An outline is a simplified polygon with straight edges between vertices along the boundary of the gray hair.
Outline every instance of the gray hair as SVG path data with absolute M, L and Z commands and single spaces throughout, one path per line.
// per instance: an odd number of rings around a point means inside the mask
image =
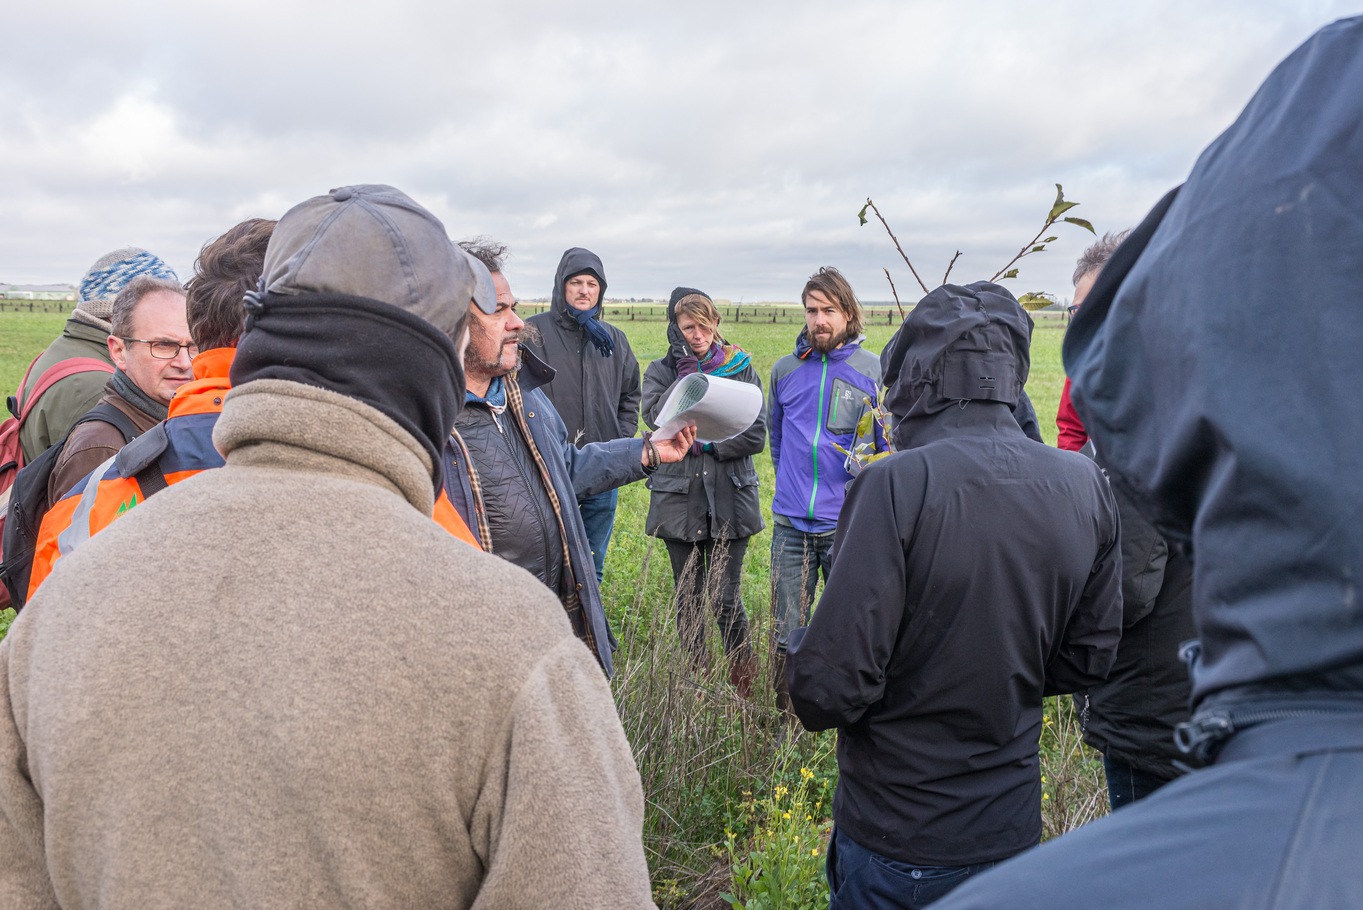
M 480 236 L 471 240 L 459 242 L 458 246 L 479 261 L 492 273 L 500 273 L 503 269 L 503 262 L 508 250 L 507 246 L 485 237 Z
M 185 290 L 179 281 L 143 274 L 134 278 L 118 293 L 113 302 L 110 316 L 111 334 L 117 337 L 127 337 L 132 330 L 133 315 L 137 306 L 147 295 L 159 291 L 165 291 L 185 295 Z
M 1112 256 L 1118 247 L 1128 236 L 1132 232 L 1130 228 L 1117 233 L 1108 232 L 1086 249 L 1081 255 L 1077 261 L 1072 281 L 1076 286 L 1085 275 L 1100 270 Z

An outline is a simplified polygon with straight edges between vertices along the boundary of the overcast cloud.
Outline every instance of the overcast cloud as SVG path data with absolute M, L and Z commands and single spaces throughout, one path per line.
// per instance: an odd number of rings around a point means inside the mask
M 1317 28 L 1354 10 L 1329 0 L 1099 3 L 1062 0 L 1037 5 L 991 0 L 805 3 L 485 2 L 236 2 L 231 4 L 25 3 L 9 10 L 0 67 L 0 282 L 75 282 L 101 253 L 128 244 L 162 254 L 187 279 L 199 246 L 246 216 L 276 217 L 305 198 L 351 182 L 393 183 L 437 213 L 455 239 L 485 233 L 513 246 L 507 274 L 520 297 L 546 296 L 562 249 L 583 245 L 603 256 L 611 296 L 662 296 L 681 283 L 733 300 L 794 300 L 808 274 L 824 263 L 842 267 L 864 300 L 890 298 L 881 267 L 889 267 L 906 302 L 921 295 L 879 225 L 858 226 L 856 211 L 872 195 L 931 287 L 955 250 L 963 251 L 952 280 L 988 278 L 1039 228 L 1058 182 L 1100 232 L 1130 226 L 1189 171 L 1200 151 L 1226 128 L 1275 64 Z M 1072 265 L 1091 235 L 1064 225 L 1050 251 L 1025 260 L 1011 289 L 1069 295 Z

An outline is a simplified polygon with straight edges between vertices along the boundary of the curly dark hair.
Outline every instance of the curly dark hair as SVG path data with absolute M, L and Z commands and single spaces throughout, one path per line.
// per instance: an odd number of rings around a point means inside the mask
M 243 327 L 244 318 L 243 299 L 246 292 L 255 289 L 262 272 L 266 249 L 276 224 L 275 220 L 253 218 L 239 223 L 203 247 L 195 264 L 195 273 L 187 284 L 187 317 L 191 336 L 201 351 L 221 347 L 235 347 Z
M 491 273 L 500 273 L 503 269 L 503 262 L 509 249 L 505 244 L 499 243 L 488 238 L 480 236 L 473 239 L 459 242 L 459 247 L 480 261 Z

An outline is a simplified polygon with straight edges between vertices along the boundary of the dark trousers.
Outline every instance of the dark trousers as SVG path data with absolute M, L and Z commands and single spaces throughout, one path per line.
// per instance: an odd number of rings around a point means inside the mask
M 826 868 L 830 891 L 830 910 L 915 910 L 932 904 L 973 875 L 994 868 L 994 862 L 952 867 L 924 866 L 907 863 L 874 853 L 844 835 L 835 827 L 828 851 Z
M 719 540 L 708 539 L 694 543 L 664 538 L 676 583 L 674 599 L 681 643 L 693 660 L 704 663 L 705 655 L 705 612 L 712 612 L 718 621 L 726 655 L 733 657 L 740 656 L 749 649 L 748 621 L 741 595 L 741 582 L 744 557 L 749 537 Z
M 1110 802 L 1110 807 L 1113 811 L 1130 804 L 1151 794 L 1168 782 L 1138 769 L 1118 759 L 1111 758 L 1105 755 L 1103 760 Z

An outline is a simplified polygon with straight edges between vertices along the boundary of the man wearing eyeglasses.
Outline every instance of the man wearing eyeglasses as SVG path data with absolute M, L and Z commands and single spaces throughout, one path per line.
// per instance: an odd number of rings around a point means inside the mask
M 99 402 L 115 409 L 136 432 L 131 435 L 114 423 L 103 419 L 84 420 L 73 428 L 51 473 L 48 486 L 49 507 L 90 472 L 112 456 L 130 440 L 166 418 L 170 400 L 178 387 L 193 379 L 191 360 L 199 351 L 191 338 L 187 321 L 185 292 L 178 281 L 144 275 L 134 279 L 115 297 L 111 314 L 111 332 L 106 343 L 116 370 Z

